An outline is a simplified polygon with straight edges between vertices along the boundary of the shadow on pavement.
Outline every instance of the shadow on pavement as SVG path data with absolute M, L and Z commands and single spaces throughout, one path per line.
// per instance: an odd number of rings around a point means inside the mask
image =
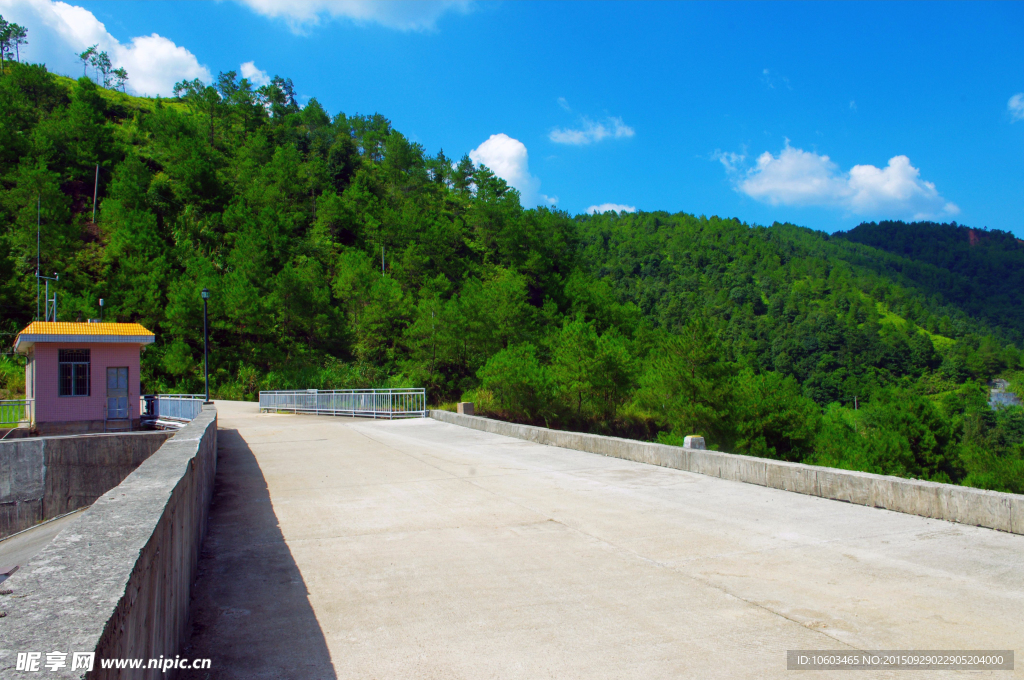
M 193 680 L 273 678 L 336 679 L 325 638 L 308 599 L 306 586 L 280 531 L 263 474 L 249 446 L 237 431 L 221 429 L 218 433 L 218 468 L 207 537 L 204 541 L 191 606 L 191 634 L 180 655 L 189 659 L 210 658 L 211 669 L 179 671 L 177 678 Z

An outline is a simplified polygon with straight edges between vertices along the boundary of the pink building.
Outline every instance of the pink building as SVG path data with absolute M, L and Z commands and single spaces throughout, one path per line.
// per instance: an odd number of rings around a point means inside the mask
M 25 328 L 15 339 L 15 351 L 28 356 L 26 368 L 26 399 L 34 400 L 33 425 L 42 435 L 66 434 L 138 427 L 140 415 L 140 353 L 143 346 L 155 342 L 154 334 L 137 323 L 77 323 L 36 321 Z

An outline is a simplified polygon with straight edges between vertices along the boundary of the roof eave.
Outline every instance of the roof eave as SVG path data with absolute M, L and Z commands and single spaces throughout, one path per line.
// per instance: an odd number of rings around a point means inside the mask
M 36 343 L 91 343 L 114 344 L 130 344 L 147 345 L 155 342 L 155 335 L 124 336 L 116 335 L 58 335 L 36 334 L 19 334 L 15 342 L 15 351 L 22 354 L 26 354 L 29 348 Z

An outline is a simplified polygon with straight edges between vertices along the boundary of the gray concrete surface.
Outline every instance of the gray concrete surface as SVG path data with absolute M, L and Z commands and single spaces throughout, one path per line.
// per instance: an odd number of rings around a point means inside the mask
M 53 540 L 61 530 L 77 519 L 84 509 L 80 509 L 71 513 L 49 520 L 0 540 L 0 576 L 11 573 L 15 569 L 24 566 Z
M 0 608 L 6 615 L 0 619 L 0 678 L 37 677 L 68 679 L 85 677 L 85 672 L 68 668 L 32 673 L 15 670 L 18 652 L 95 651 L 98 664 L 88 678 L 168 678 L 159 669 L 120 674 L 101 670 L 99 659 L 154 658 L 176 655 L 186 631 L 190 600 L 216 472 L 217 412 L 210 407 L 166 442 L 118 485 L 103 495 L 6 582 L 0 592 Z
M 0 441 L 0 537 L 4 537 L 44 521 L 87 506 L 117 485 L 163 444 L 172 432 L 133 432 L 68 436 L 27 438 Z
M 257 413 L 256 404 L 218 402 L 222 432 L 217 484 L 193 602 L 194 631 L 183 655 L 213 658 L 213 678 L 792 678 L 786 667 L 787 649 L 1024 649 L 1024 537 L 529 442 L 430 420 L 374 421 Z M 859 672 L 855 677 L 962 677 L 963 672 Z M 972 672 L 971 677 L 1024 677 L 1020 661 L 1015 672 Z M 801 671 L 800 677 L 853 677 L 829 672 Z
M 707 450 L 702 447 L 680 447 L 531 426 L 432 409 L 430 417 L 444 422 L 539 443 L 620 458 L 836 500 L 1015 533 L 1024 535 L 1024 495 L 997 492 L 955 485 L 794 463 Z

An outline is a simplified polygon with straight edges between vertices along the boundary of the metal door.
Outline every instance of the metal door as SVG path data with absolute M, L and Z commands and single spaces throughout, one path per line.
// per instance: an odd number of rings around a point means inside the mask
M 129 419 L 128 404 L 128 367 L 107 367 L 107 419 Z

